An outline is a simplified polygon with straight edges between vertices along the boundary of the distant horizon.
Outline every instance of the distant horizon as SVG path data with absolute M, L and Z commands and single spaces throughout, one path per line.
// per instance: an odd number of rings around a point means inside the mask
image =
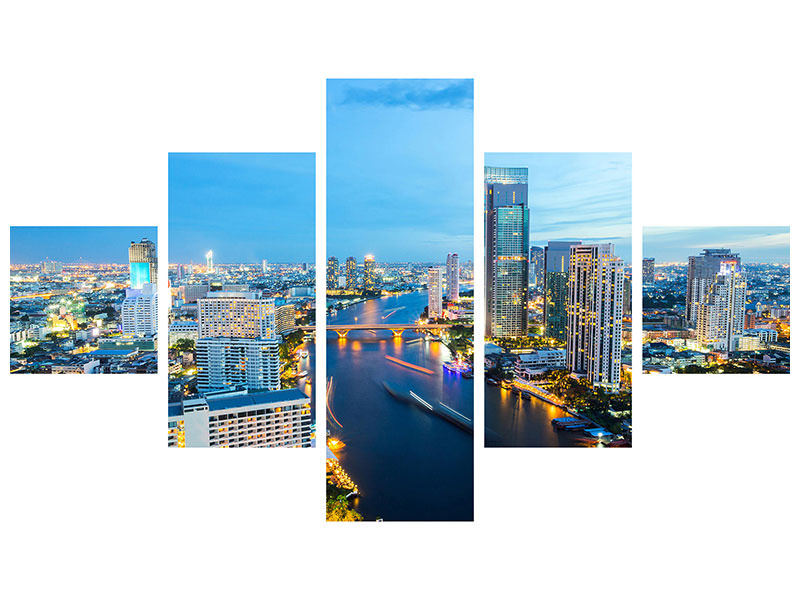
M 643 258 L 654 258 L 656 263 L 662 262 L 688 262 L 688 257 L 699 255 L 704 249 L 719 248 L 728 248 L 734 253 L 738 253 L 743 264 L 771 263 L 790 264 L 789 226 L 721 226 L 719 227 L 643 227 Z
M 47 260 L 70 264 L 128 264 L 128 251 L 131 242 L 140 242 L 144 237 L 157 244 L 157 227 L 115 226 L 11 226 L 10 231 L 10 264 L 15 265 L 40 263 Z M 106 256 L 113 251 L 114 256 Z

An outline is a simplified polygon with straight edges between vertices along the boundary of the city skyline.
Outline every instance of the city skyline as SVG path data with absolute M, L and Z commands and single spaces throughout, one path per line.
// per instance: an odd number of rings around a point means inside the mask
M 728 248 L 741 255 L 742 263 L 774 262 L 789 263 L 789 227 L 761 226 L 724 226 L 722 227 L 643 227 L 643 256 L 655 258 L 656 262 L 672 262 L 687 263 L 689 255 L 695 255 L 707 248 Z
M 614 243 L 617 255 L 629 264 L 632 258 L 632 165 L 630 153 L 558 153 L 485 153 L 484 165 L 496 167 L 528 167 L 528 177 L 530 224 L 530 245 L 544 247 L 550 241 L 581 240 L 585 243 Z
M 373 254 L 378 262 L 444 262 L 448 253 L 456 252 L 465 260 L 473 259 L 473 137 L 472 80 L 327 80 L 327 256 L 356 257 Z
M 169 263 L 203 263 L 207 252 L 212 249 L 215 264 L 258 264 L 265 260 L 271 263 L 315 262 L 315 153 L 169 153 Z
M 56 261 L 68 264 L 126 264 L 130 261 L 128 253 L 131 242 L 139 242 L 143 237 L 157 243 L 157 227 L 112 226 L 13 226 L 10 229 L 10 264 L 33 264 L 48 260 Z

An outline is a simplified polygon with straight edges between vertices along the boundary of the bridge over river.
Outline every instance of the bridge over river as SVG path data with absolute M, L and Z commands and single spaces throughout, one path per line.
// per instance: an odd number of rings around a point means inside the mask
M 395 337 L 401 337 L 403 332 L 407 330 L 428 332 L 435 331 L 440 331 L 451 328 L 451 324 L 418 324 L 414 323 L 410 324 L 354 324 L 344 325 L 330 325 L 326 326 L 326 331 L 334 331 L 338 334 L 340 338 L 345 338 L 350 331 L 375 331 L 384 330 L 391 331 Z M 306 332 L 315 332 L 316 326 L 301 326 L 299 329 Z

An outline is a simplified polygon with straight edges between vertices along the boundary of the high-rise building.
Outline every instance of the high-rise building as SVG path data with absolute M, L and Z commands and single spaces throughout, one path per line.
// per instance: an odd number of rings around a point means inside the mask
M 654 258 L 643 258 L 642 263 L 642 281 L 643 285 L 648 285 L 653 284 L 655 280 L 654 275 Z
M 484 167 L 485 196 L 486 294 L 486 335 L 490 337 L 513 337 L 527 335 L 528 266 L 529 224 L 527 168 Z
M 338 279 L 339 265 L 338 258 L 334 256 L 330 256 L 327 261 L 326 283 L 329 290 L 338 288 Z
M 144 237 L 140 242 L 131 242 L 129 249 L 130 288 L 141 289 L 144 284 L 157 284 L 157 259 L 155 243 Z
M 158 315 L 158 308 L 157 289 L 154 284 L 144 283 L 140 289 L 131 288 L 126 289 L 126 296 L 122 303 L 121 314 L 121 326 L 123 334 L 137 336 L 149 336 L 157 333 Z
M 529 282 L 534 289 L 541 292 L 544 288 L 544 248 L 536 246 L 531 246 L 529 252 Z
M 754 329 L 756 326 L 756 320 L 757 316 L 755 312 L 751 310 L 747 310 L 745 314 L 744 329 Z
M 285 304 L 275 308 L 276 320 L 276 333 L 279 335 L 290 333 L 296 330 L 296 309 L 294 304 Z
M 61 262 L 55 261 L 46 261 L 42 261 L 40 268 L 41 273 L 46 274 L 57 274 L 63 272 L 63 266 Z
M 207 393 L 203 397 L 188 399 L 168 404 L 168 447 L 311 447 L 312 441 L 310 399 L 298 389 L 292 388 L 287 390 L 247 393 L 242 389 L 225 390 Z
M 583 244 L 579 239 L 573 241 L 549 241 L 544 250 L 544 292 L 545 296 L 544 313 L 545 335 L 562 343 L 567 343 L 567 316 L 570 251 L 571 246 Z
M 256 292 L 222 292 L 209 292 L 205 298 L 198 298 L 199 338 L 216 337 L 231 337 L 255 339 L 269 339 L 275 337 L 275 313 L 274 298 L 259 298 Z
M 376 272 L 375 259 L 373 255 L 366 255 L 364 259 L 364 289 L 366 290 L 373 291 L 379 289 L 378 276 Z
M 428 318 L 435 319 L 442 317 L 442 273 L 440 268 L 434 267 L 429 267 L 427 274 L 428 300 Z
M 447 299 L 452 302 L 459 302 L 459 258 L 457 253 L 453 253 L 447 255 L 446 269 Z
M 268 263 L 266 259 L 263 259 L 262 262 L 262 274 L 267 274 L 268 272 Z
M 730 249 L 722 248 L 715 249 L 704 249 L 702 254 L 698 256 L 689 256 L 688 261 L 687 287 L 686 300 L 686 319 L 694 324 L 698 321 L 700 306 L 704 303 L 706 292 L 718 273 L 723 262 L 740 265 L 740 259 L 739 254 L 732 253 Z
M 249 390 L 274 390 L 280 388 L 280 364 L 276 331 L 275 307 L 273 298 L 259 298 L 255 292 L 210 292 L 207 297 L 198 299 L 198 339 L 196 344 L 197 378 L 198 391 L 202 393 L 235 385 L 242 385 Z
M 617 389 L 620 382 L 621 370 L 622 312 L 624 269 L 622 260 L 614 256 L 614 244 L 587 244 L 571 246 L 570 251 L 568 292 L 569 298 L 567 313 L 567 366 L 572 372 L 585 377 L 592 384 Z
M 736 350 L 735 337 L 742 335 L 745 323 L 746 277 L 737 257 L 720 263 L 719 272 L 712 276 L 697 312 L 697 340 L 699 344 L 711 347 L 717 350 L 728 351 Z
M 351 290 L 355 290 L 357 287 L 357 263 L 354 257 L 351 256 L 346 259 L 345 268 L 346 289 Z
M 276 390 L 280 388 L 280 373 L 279 342 L 277 338 L 260 339 L 221 337 L 200 338 L 196 341 L 197 389 L 202 393 L 234 386 L 243 386 L 248 390 Z
M 205 254 L 206 260 L 206 270 L 209 274 L 214 272 L 213 261 L 213 252 L 214 251 L 210 250 Z

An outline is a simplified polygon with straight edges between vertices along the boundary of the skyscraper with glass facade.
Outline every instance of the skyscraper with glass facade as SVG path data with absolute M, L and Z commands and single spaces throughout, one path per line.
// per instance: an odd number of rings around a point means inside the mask
M 524 167 L 488 167 L 484 169 L 485 204 L 486 306 L 486 335 L 490 337 L 514 337 L 527 335 L 529 220 L 528 199 L 528 169 Z
M 157 260 L 155 243 L 144 237 L 140 242 L 131 242 L 129 249 L 129 261 L 131 288 L 136 289 L 141 289 L 144 284 L 157 284 Z
M 427 273 L 428 299 L 428 317 L 432 319 L 440 318 L 442 315 L 442 273 L 440 268 L 430 267 Z
M 545 335 L 563 343 L 567 342 L 567 311 L 570 250 L 571 246 L 583 244 L 579 239 L 574 241 L 549 241 L 544 250 L 544 315 Z

